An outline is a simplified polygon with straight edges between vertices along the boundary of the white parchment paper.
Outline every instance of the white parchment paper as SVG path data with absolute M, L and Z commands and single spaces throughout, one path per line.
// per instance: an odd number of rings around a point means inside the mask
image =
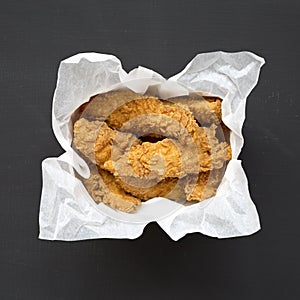
M 98 238 L 136 238 L 142 234 L 144 228 L 149 222 L 156 221 L 174 241 L 191 232 L 200 232 L 206 235 L 221 238 L 234 237 L 252 234 L 260 229 L 259 217 L 250 196 L 246 177 L 238 157 L 244 142 L 242 128 L 245 117 L 246 98 L 257 83 L 261 66 L 264 64 L 264 59 L 250 52 L 227 53 L 223 52 L 198 54 L 186 67 L 183 71 L 167 80 L 157 73 L 144 67 L 138 67 L 127 74 L 122 68 L 121 62 L 115 56 L 95 53 L 80 53 L 61 62 L 58 73 L 58 79 L 53 101 L 52 124 L 55 136 L 65 151 L 63 155 L 57 158 L 47 158 L 42 163 L 43 185 L 39 215 L 40 233 L 39 238 L 53 240 L 78 240 Z M 222 120 L 232 130 L 230 138 L 233 156 L 227 167 L 224 177 L 217 191 L 216 196 L 194 205 L 185 206 L 163 198 L 154 198 L 144 203 L 136 213 L 128 214 L 117 211 L 101 203 L 97 205 L 91 198 L 81 182 L 74 175 L 73 168 L 84 177 L 89 177 L 89 170 L 86 164 L 71 148 L 72 134 L 70 119 L 73 112 L 93 95 L 124 87 L 142 94 L 152 86 L 162 99 L 186 94 L 192 91 L 199 91 L 222 98 Z

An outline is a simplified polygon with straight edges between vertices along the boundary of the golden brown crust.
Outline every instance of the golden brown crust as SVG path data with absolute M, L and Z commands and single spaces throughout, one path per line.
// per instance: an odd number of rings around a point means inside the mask
M 186 109 L 191 111 L 198 123 L 202 125 L 214 123 L 217 124 L 221 122 L 222 113 L 221 112 L 221 100 L 214 98 L 214 101 L 210 101 L 202 96 L 194 94 L 195 95 L 170 98 L 169 101 L 173 101 L 177 104 L 182 105 Z
M 205 128 L 203 127 L 205 131 L 204 135 L 206 135 L 207 139 L 200 137 L 201 142 L 201 146 L 199 143 L 198 149 L 202 147 L 205 145 L 205 149 L 209 148 L 209 155 L 210 153 L 208 160 L 204 163 L 203 164 L 203 168 L 202 166 L 201 171 L 207 171 L 215 169 L 219 169 L 223 167 L 227 161 L 231 159 L 231 149 L 230 145 L 227 144 L 227 142 L 219 142 L 218 138 L 216 137 L 216 133 L 217 125 L 213 124 L 209 127 Z M 207 146 L 206 143 L 207 143 L 209 144 Z
M 103 123 L 103 122 L 98 121 L 90 122 L 84 118 L 80 118 L 82 119 L 77 120 L 74 125 L 74 130 L 73 132 L 74 136 L 73 140 L 73 144 L 79 152 L 80 152 L 87 158 L 94 163 L 95 163 L 95 151 L 94 147 L 98 134 L 100 128 Z
M 197 129 L 194 135 L 194 143 L 184 146 L 174 139 L 166 139 L 154 143 L 146 142 L 130 147 L 128 146 L 124 152 L 114 158 L 106 158 L 105 163 L 101 166 L 112 173 L 116 176 L 130 176 L 137 177 L 149 176 L 152 178 L 161 178 L 176 177 L 180 178 L 192 173 L 194 174 L 200 171 L 205 172 L 214 169 L 222 168 L 226 162 L 231 158 L 230 146 L 225 142 L 220 143 L 216 137 L 216 125 L 212 125 L 208 128 L 202 127 Z
M 181 106 L 168 101 L 162 101 L 154 97 L 141 97 L 141 98 L 127 103 L 121 106 L 110 115 L 107 120 L 108 125 L 115 129 L 132 133 L 138 136 L 142 136 L 146 134 L 153 134 L 176 138 L 180 141 L 187 142 L 197 129 L 198 126 L 190 111 L 187 110 Z
M 132 166 L 133 170 L 138 176 L 142 177 L 147 175 L 151 172 L 155 172 L 157 176 L 170 177 L 181 177 L 181 166 L 180 153 L 178 148 L 176 144 L 170 139 L 165 139 L 155 143 L 145 142 L 132 148 L 129 153 L 128 158 L 128 163 Z
M 164 197 L 173 191 L 176 186 L 178 179 L 176 178 L 166 178 L 158 182 L 154 179 L 141 179 L 134 177 L 128 177 L 124 178 L 116 177 L 117 182 L 125 191 L 138 198 L 144 201 L 156 197 Z
M 94 151 L 95 158 L 96 162 L 99 166 L 103 168 L 105 163 L 109 160 L 120 157 L 123 153 L 129 150 L 131 146 L 140 143 L 140 142 L 135 136 L 130 133 L 118 132 L 110 128 L 106 123 L 102 123 L 100 128 L 95 142 Z
M 91 175 L 89 179 L 83 179 L 84 184 L 89 192 L 96 202 L 102 202 L 116 209 L 127 212 L 135 211 L 141 204 L 141 200 L 145 201 L 155 197 L 163 197 L 176 200 L 200 201 L 214 196 L 223 176 L 227 161 L 231 159 L 231 148 L 229 144 L 229 129 L 221 122 L 221 99 L 193 94 L 194 95 L 173 98 L 168 101 L 149 96 L 142 96 L 128 90 L 110 92 L 93 97 L 90 102 L 79 108 L 75 116 L 80 117 L 74 124 L 74 135 L 73 144 L 80 153 L 91 163 Z
M 186 178 L 178 179 L 180 178 L 166 178 L 160 181 L 148 179 L 142 179 L 141 181 L 137 178 L 133 177 L 129 177 L 123 178 L 116 177 L 116 180 L 119 184 L 125 191 L 138 198 L 144 201 L 148 200 L 155 197 L 164 197 L 172 200 L 179 201 L 184 201 L 186 198 L 185 190 L 185 186 L 187 181 Z
M 124 104 L 128 102 L 136 99 L 141 98 L 141 95 L 134 92 L 130 90 L 118 90 L 116 91 L 112 91 L 105 93 L 100 94 L 95 96 L 91 98 L 87 105 L 81 108 L 81 117 L 90 120 L 96 120 L 105 121 L 110 114 L 119 107 Z
M 225 171 L 223 167 L 223 169 L 218 169 L 206 172 L 201 172 L 198 177 L 190 176 L 188 177 L 186 187 L 185 185 L 186 199 L 189 201 L 195 200 L 198 201 L 202 201 L 211 197 L 215 196 L 218 187 L 223 177 Z
M 124 212 L 131 212 L 136 211 L 141 204 L 141 200 L 125 192 L 110 173 L 95 167 L 91 167 L 91 176 L 87 179 L 83 179 L 83 183 L 95 202 L 102 202 L 106 204 L 112 208 L 117 209 Z

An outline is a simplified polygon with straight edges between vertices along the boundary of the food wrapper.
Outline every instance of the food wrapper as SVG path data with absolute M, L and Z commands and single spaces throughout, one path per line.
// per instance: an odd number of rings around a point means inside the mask
M 178 240 L 188 233 L 197 232 L 214 237 L 225 238 L 249 235 L 259 230 L 260 226 L 258 214 L 249 194 L 247 179 L 238 157 L 241 151 L 244 141 L 242 134 L 242 128 L 245 117 L 246 98 L 257 83 L 261 66 L 264 64 L 264 59 L 250 52 L 227 53 L 219 51 L 215 52 L 199 54 L 178 74 L 168 79 L 147 68 L 139 67 L 126 74 L 122 67 L 120 60 L 114 56 L 96 53 L 80 53 L 61 62 L 58 72 L 58 79 L 53 101 L 52 124 L 54 133 L 65 153 L 57 158 L 47 158 L 42 163 L 43 186 L 42 190 L 39 219 L 40 231 L 39 238 L 50 240 L 63 240 L 70 241 L 100 238 L 126 238 L 133 239 L 139 237 L 147 224 L 155 221 L 174 240 Z M 91 96 L 121 88 L 128 88 L 137 93 L 143 94 L 152 88 L 161 99 L 185 95 L 195 91 L 222 98 L 222 120 L 231 131 L 230 140 L 232 151 L 232 158 L 228 164 L 224 176 L 215 196 L 207 200 L 188 206 L 160 197 L 145 201 L 137 212 L 129 214 L 114 210 L 102 203 L 96 204 L 91 197 L 80 180 L 75 175 L 75 171 L 86 179 L 90 173 L 87 163 L 72 149 L 72 114 L 82 104 L 88 101 Z

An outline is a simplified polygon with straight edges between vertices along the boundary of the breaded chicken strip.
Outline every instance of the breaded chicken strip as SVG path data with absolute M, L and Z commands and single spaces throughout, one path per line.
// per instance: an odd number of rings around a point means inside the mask
M 197 174 L 199 171 L 199 166 L 194 158 L 197 154 L 197 149 L 194 147 L 194 154 L 190 151 L 182 151 L 179 146 L 177 141 L 169 139 L 165 139 L 155 143 L 145 142 L 138 145 L 132 146 L 128 152 L 122 155 L 113 157 L 109 159 L 103 164 L 103 168 L 118 177 L 125 177 L 144 178 L 148 180 L 160 180 L 164 178 L 184 177 L 186 174 L 191 173 Z
M 175 142 L 170 139 L 165 139 L 155 143 L 145 142 L 132 148 L 128 155 L 128 162 L 132 167 L 134 171 L 138 176 L 142 177 L 148 175 L 151 171 L 156 173 L 158 176 L 169 177 L 181 177 L 180 174 L 182 168 L 180 152 Z
M 182 203 L 186 202 L 185 185 L 186 187 L 187 177 L 182 177 L 184 178 L 179 178 L 175 187 L 167 194 L 163 197 Z
M 118 130 L 130 132 L 139 136 L 142 136 L 146 134 L 158 134 L 167 137 L 172 137 L 186 142 L 186 138 L 192 137 L 198 126 L 190 111 L 186 110 L 181 106 L 167 101 L 163 101 L 153 97 L 142 97 L 142 98 L 129 102 L 121 106 L 108 117 L 107 122 L 110 127 Z
M 116 181 L 125 191 L 138 198 L 142 200 L 147 200 L 156 197 L 164 197 L 170 193 L 176 186 L 178 179 L 176 178 L 166 178 L 158 182 L 156 179 L 149 179 L 134 177 L 123 177 L 125 178 L 116 177 Z
M 91 172 L 91 176 L 87 179 L 83 179 L 83 182 L 87 190 L 94 200 L 96 202 L 102 202 L 110 207 L 127 213 L 131 212 L 136 211 L 141 204 L 141 200 L 125 192 L 117 182 L 116 182 L 114 177 L 110 173 L 95 167 L 94 165 L 90 167 Z
M 188 146 L 182 145 L 177 141 L 172 139 L 167 138 L 161 141 L 155 143 L 145 142 L 135 146 L 131 147 L 129 152 L 117 157 L 117 160 L 109 159 L 104 163 L 103 167 L 115 175 L 121 177 L 131 176 L 136 177 L 136 176 L 143 177 L 148 176 L 148 179 L 175 177 L 181 178 L 189 174 L 198 174 L 199 171 L 204 172 L 214 169 L 222 168 L 226 161 L 230 160 L 231 156 L 231 147 L 225 142 L 220 143 L 216 137 L 216 125 L 214 124 L 208 128 L 202 127 L 198 127 L 195 135 L 195 143 Z
M 231 158 L 231 147 L 226 141 L 220 142 L 216 136 L 217 125 L 213 124 L 209 127 L 199 127 L 197 136 L 196 141 L 197 148 L 199 152 L 200 162 L 200 168 L 202 172 L 204 172 L 215 169 L 219 169 L 223 167 L 226 161 L 229 161 Z
M 200 96 L 186 97 L 177 97 L 170 100 L 177 103 L 161 100 L 154 97 L 141 96 L 130 91 L 117 91 L 96 96 L 85 106 L 80 110 L 81 118 L 74 125 L 74 135 L 73 144 L 85 157 L 98 166 L 91 166 L 91 175 L 89 179 L 83 179 L 84 184 L 89 192 L 96 202 L 102 202 L 114 208 L 127 212 L 135 211 L 141 203 L 141 199 L 146 200 L 155 197 L 163 197 L 176 200 L 200 201 L 214 196 L 223 176 L 227 161 L 231 159 L 231 148 L 228 143 L 229 136 L 227 128 L 221 121 L 221 103 L 219 99 L 199 99 Z M 135 135 L 151 137 L 153 142 L 139 140 Z M 202 124 L 212 124 L 208 127 L 199 127 L 194 117 Z M 226 142 L 222 133 L 223 126 L 226 130 Z
M 83 118 L 81 118 L 75 122 L 73 132 L 74 136 L 73 140 L 73 144 L 77 149 L 79 151 L 87 158 L 92 162 L 95 163 L 95 156 L 94 151 L 95 153 L 94 145 L 98 135 L 99 130 L 103 122 L 98 121 L 90 122 L 87 120 Z
M 134 92 L 128 89 L 129 90 L 122 90 L 112 91 L 105 93 L 97 95 L 91 98 L 89 102 L 82 105 L 79 110 L 81 114 L 81 117 L 90 120 L 98 120 L 102 121 L 106 120 L 109 115 L 120 106 L 128 102 L 142 97 L 141 95 Z
M 106 123 L 103 123 L 99 132 L 96 140 L 94 149 L 95 153 L 96 162 L 100 167 L 104 166 L 105 162 L 112 159 L 114 160 L 118 158 L 125 153 L 127 153 L 131 147 L 140 143 L 140 142 L 133 134 L 124 132 L 118 132 L 108 127 Z
M 221 110 L 221 103 L 220 99 L 216 98 L 213 99 L 214 101 L 210 98 L 210 101 L 206 100 L 203 96 L 195 94 L 190 94 L 192 95 L 186 96 L 176 97 L 168 99 L 168 100 L 180 105 L 181 105 L 186 109 L 190 110 L 194 116 L 197 121 L 202 125 L 214 123 L 217 124 L 221 122 L 222 113 Z
M 158 182 L 154 179 L 143 179 L 145 178 L 140 179 L 135 177 L 129 177 L 123 178 L 117 177 L 116 180 L 123 189 L 127 192 L 140 199 L 145 201 L 152 198 L 157 197 L 164 197 L 176 201 L 185 200 L 186 197 L 185 192 L 185 188 L 186 178 L 179 179 L 177 178 L 166 178 Z
M 128 131 L 140 136 L 152 134 L 177 139 L 181 144 L 185 146 L 187 151 L 191 152 L 196 146 L 199 150 L 199 158 L 201 167 L 201 171 L 207 171 L 220 166 L 225 159 L 224 153 L 230 152 L 230 148 L 227 143 L 222 142 L 216 149 L 212 149 L 220 143 L 216 137 L 216 125 L 212 124 L 208 131 L 199 126 L 189 111 L 185 109 L 180 105 L 161 100 L 151 97 L 144 97 L 121 106 L 114 112 L 109 117 L 107 121 L 112 127 L 124 131 Z M 220 100 L 212 102 L 205 101 L 206 104 L 212 108 L 215 104 L 215 112 L 208 110 L 206 115 L 221 117 L 221 110 Z
M 200 141 L 197 141 L 201 146 L 201 148 L 196 144 L 189 146 L 182 145 L 176 140 L 167 138 L 161 141 L 154 143 L 145 142 L 139 145 L 132 147 L 128 155 L 128 161 L 137 175 L 142 176 L 148 175 L 151 171 L 163 177 L 176 177 L 181 178 L 190 173 L 194 174 L 199 173 L 199 171 L 210 167 L 211 161 L 207 159 L 210 158 L 210 147 L 208 141 L 208 138 L 205 134 L 205 128 L 199 128 L 199 135 L 202 131 L 203 135 L 199 137 Z M 207 140 L 202 146 L 203 139 Z
M 76 148 L 87 158 L 92 162 L 102 166 L 107 160 L 111 159 L 111 153 L 113 148 L 114 156 L 118 157 L 130 148 L 131 145 L 135 145 L 141 142 L 134 136 L 130 133 L 118 132 L 108 127 L 105 122 L 97 121 L 89 121 L 83 118 L 81 118 L 75 122 L 74 127 L 74 136 L 73 143 Z
M 211 197 L 215 196 L 217 189 L 220 184 L 224 174 L 225 168 L 220 169 L 216 169 L 211 171 L 205 172 L 201 172 L 198 177 L 192 176 L 188 176 L 187 181 L 185 188 L 186 198 L 189 201 L 195 200 L 198 201 L 202 201 Z

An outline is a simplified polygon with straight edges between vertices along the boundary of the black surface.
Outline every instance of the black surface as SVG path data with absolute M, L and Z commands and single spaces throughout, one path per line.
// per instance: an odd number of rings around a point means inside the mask
M 1 149 L 0 266 L 0 299 L 197 299 L 300 299 L 299 226 L 299 151 L 300 103 L 299 98 L 300 8 L 299 1 L 144 1 L 73 1 L 13 1 L 1 2 L 0 17 Z M 246 123 L 244 129 L 246 143 L 241 156 L 249 181 L 251 194 L 260 213 L 262 230 L 250 237 L 222 240 L 212 239 L 199 234 L 191 234 L 175 243 L 154 223 L 147 226 L 142 237 L 136 240 L 96 240 L 70 243 L 38 241 L 38 214 L 41 186 L 41 160 L 47 157 L 60 155 L 62 150 L 53 136 L 50 122 L 52 99 L 59 61 L 78 52 L 91 51 L 114 54 L 120 58 L 127 72 L 138 65 L 149 67 L 168 77 L 178 72 L 198 53 L 216 50 L 233 51 L 250 50 L 267 59 L 258 85 L 248 98 Z

